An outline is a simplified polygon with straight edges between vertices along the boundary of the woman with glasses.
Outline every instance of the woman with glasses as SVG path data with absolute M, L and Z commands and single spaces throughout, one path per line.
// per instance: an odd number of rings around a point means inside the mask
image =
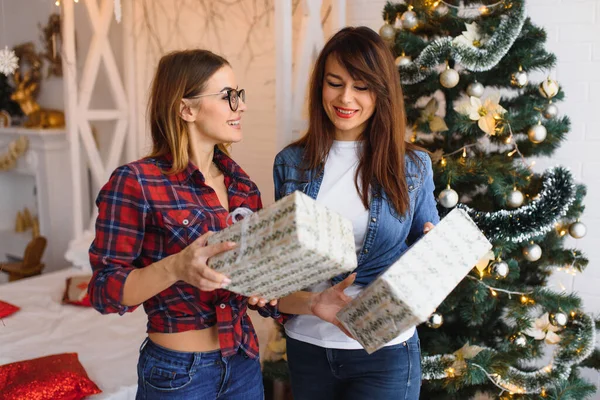
M 331 298 L 326 308 L 319 300 L 327 293 L 353 277 L 340 276 L 279 300 L 279 309 L 283 312 L 298 315 L 286 321 L 287 353 L 294 400 L 362 400 L 419 399 L 421 374 L 419 340 L 414 326 L 402 333 L 383 348 L 369 355 L 358 342 L 347 336 L 335 315 L 349 299 L 357 295 L 439 220 L 433 193 L 434 187 L 431 161 L 428 154 L 405 141 L 406 120 L 398 71 L 391 52 L 378 34 L 366 27 L 348 27 L 338 32 L 325 45 L 316 61 L 311 80 L 309 95 L 309 125 L 306 135 L 280 152 L 276 157 L 274 165 L 275 198 L 284 196 L 295 190 L 302 190 L 318 202 L 350 219 L 353 225 L 358 261 L 354 283 L 337 298 Z
M 233 71 L 225 59 L 206 50 L 189 50 L 171 53 L 161 58 L 153 82 L 149 103 L 150 124 L 153 148 L 147 157 L 117 168 L 99 193 L 97 200 L 96 236 L 89 252 L 94 273 L 88 288 L 92 304 L 100 313 L 126 313 L 143 304 L 148 317 L 148 336 L 140 347 L 137 399 L 238 399 L 263 400 L 263 392 L 257 337 L 247 312 L 249 299 L 225 290 L 231 280 L 207 266 L 208 257 L 233 248 L 233 243 L 206 245 L 207 236 L 224 228 L 229 212 L 241 206 L 255 211 L 261 208 L 260 192 L 248 176 L 228 155 L 226 145 L 242 140 L 242 114 L 246 110 L 244 89 L 239 90 Z M 266 299 L 252 298 L 251 305 L 266 306 Z

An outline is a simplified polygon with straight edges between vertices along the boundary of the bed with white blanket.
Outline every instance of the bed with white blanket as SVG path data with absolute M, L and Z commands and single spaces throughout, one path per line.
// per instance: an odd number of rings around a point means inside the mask
M 3 319 L 0 323 L 0 365 L 60 353 L 77 353 L 80 361 L 90 377 L 103 392 L 90 398 L 118 400 L 134 399 L 137 386 L 136 367 L 139 347 L 145 337 L 146 315 L 141 307 L 132 313 L 121 316 L 117 315 L 102 315 L 92 308 L 61 304 L 67 278 L 84 274 L 80 269 L 69 268 L 59 271 L 0 285 L 0 300 L 10 303 L 21 308 L 18 312 Z
M 139 347 L 146 336 L 146 315 L 142 307 L 122 316 L 116 314 L 102 315 L 92 308 L 72 305 L 62 303 L 67 278 L 86 274 L 87 271 L 77 268 L 69 268 L 13 282 L 0 284 L 0 300 L 21 307 L 18 312 L 0 320 L 0 365 L 61 353 L 77 353 L 80 361 L 90 378 L 102 390 L 101 394 L 91 396 L 90 399 L 133 400 L 137 389 L 137 374 L 136 369 Z M 251 311 L 251 316 L 260 339 L 266 340 L 273 326 L 272 320 L 259 317 L 257 313 Z

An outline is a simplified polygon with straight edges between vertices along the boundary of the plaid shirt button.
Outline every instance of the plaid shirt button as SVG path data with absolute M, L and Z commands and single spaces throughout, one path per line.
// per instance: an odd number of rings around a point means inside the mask
M 185 219 L 182 221 L 183 225 L 187 226 L 189 224 L 189 220 L 187 219 Z

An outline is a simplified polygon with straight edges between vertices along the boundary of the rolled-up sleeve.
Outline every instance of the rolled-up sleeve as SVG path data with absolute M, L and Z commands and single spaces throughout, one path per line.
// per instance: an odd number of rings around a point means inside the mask
M 89 250 L 90 261 L 93 271 L 93 275 L 88 287 L 91 304 L 95 309 L 104 314 L 113 313 L 123 314 L 135 310 L 138 306 L 126 306 L 122 304 L 124 286 L 129 273 L 135 269 L 134 262 L 140 255 L 143 244 L 147 207 L 141 186 L 135 173 L 127 166 L 122 166 L 115 170 L 106 184 L 101 190 L 96 201 L 98 209 L 98 215 L 95 226 L 95 238 Z
M 416 199 L 413 220 L 407 240 L 409 246 L 416 242 L 423 234 L 423 230 L 425 222 L 430 222 L 435 225 L 439 222 L 439 216 L 434 195 L 435 184 L 434 186 L 432 165 L 430 157 L 425 152 L 417 152 L 418 155 L 422 162 L 419 166 L 422 173 L 422 182 Z

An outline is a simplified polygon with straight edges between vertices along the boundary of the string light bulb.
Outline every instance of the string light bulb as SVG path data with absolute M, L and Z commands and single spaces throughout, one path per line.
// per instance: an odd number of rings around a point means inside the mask
M 55 3 L 56 6 L 60 6 L 60 0 L 56 0 Z
M 520 299 L 521 301 L 521 303 L 526 304 L 528 302 L 528 298 L 524 295 L 522 295 Z
M 445 167 L 447 164 L 447 162 L 445 158 L 443 156 L 440 161 L 440 165 L 443 167 Z

